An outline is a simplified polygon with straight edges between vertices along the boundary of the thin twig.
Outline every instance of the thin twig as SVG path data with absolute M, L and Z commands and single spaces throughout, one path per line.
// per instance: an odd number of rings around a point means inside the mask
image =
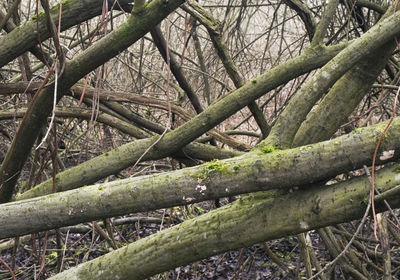
M 392 115 L 383 132 L 382 132 L 375 149 L 372 162 L 371 181 L 371 188 L 372 204 L 372 208 L 374 223 L 374 236 L 376 240 L 380 240 L 379 239 L 377 235 L 377 223 L 375 209 L 374 198 L 375 186 L 374 182 L 375 172 L 375 164 L 378 151 L 379 148 L 382 140 L 387 131 L 391 124 L 396 114 L 397 106 L 397 102 L 400 91 L 400 87 L 399 87 L 396 93 L 396 94 L 393 107 Z
M 324 266 L 325 267 L 313 276 L 306 280 L 310 280 L 314 279 L 326 271 L 336 263 L 340 258 L 344 256 L 344 255 L 350 247 L 353 242 L 361 230 L 368 216 L 369 211 L 371 207 L 372 203 L 373 196 L 372 195 L 372 190 L 370 193 L 370 199 L 362 219 L 360 223 L 352 237 L 340 254 L 333 260 Z M 364 168 L 367 175 L 370 181 L 372 181 L 372 179 L 370 175 L 369 174 L 369 170 L 364 164 Z
M 0 262 L 8 269 L 13 279 L 16 280 L 16 278 L 12 270 L 8 264 L 1 258 L 0 257 Z
M 158 139 L 147 148 L 142 155 L 141 155 L 131 169 L 135 169 L 135 168 L 147 153 L 159 142 L 160 142 L 169 129 L 171 125 L 172 121 L 171 107 L 170 96 L 169 92 L 170 86 L 171 73 L 170 66 L 169 45 L 169 24 L 168 19 L 167 17 L 166 32 L 166 46 L 167 68 L 167 84 L 166 93 L 167 97 L 168 113 L 168 121 L 167 125 L 165 129 Z

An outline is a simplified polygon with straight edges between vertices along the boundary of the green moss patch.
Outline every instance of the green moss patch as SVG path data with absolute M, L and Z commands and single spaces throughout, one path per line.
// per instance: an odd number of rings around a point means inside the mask
M 263 153 L 271 153 L 275 151 L 277 149 L 273 146 L 263 146 L 265 147 L 261 147 L 263 148 L 261 149 Z
M 228 170 L 228 166 L 226 163 L 222 162 L 217 159 L 215 159 L 205 164 L 204 171 L 200 174 L 198 176 L 199 179 L 205 179 L 210 172 L 216 171 L 221 173 Z

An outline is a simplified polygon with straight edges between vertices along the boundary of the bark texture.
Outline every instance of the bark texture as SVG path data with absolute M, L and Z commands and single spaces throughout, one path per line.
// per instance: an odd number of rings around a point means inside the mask
M 207 163 L 202 165 L 157 175 L 130 178 L 109 183 L 90 186 L 74 190 L 6 204 L 0 206 L 0 238 L 15 236 L 102 218 L 187 204 L 217 198 L 258 191 L 262 191 L 274 189 L 286 190 L 292 187 L 312 184 L 334 176 L 348 170 L 353 170 L 371 162 L 374 149 L 385 124 L 382 124 L 362 129 L 354 133 L 333 140 L 283 151 L 268 152 L 256 151 L 235 158 Z M 400 134 L 400 119 L 393 122 L 382 146 L 383 150 L 400 148 L 398 141 Z M 46 190 L 37 188 L 23 194 L 22 198 L 27 198 L 44 194 Z M 103 155 L 103 160 L 107 161 L 108 155 Z M 85 175 L 81 176 L 80 180 L 85 181 Z M 108 162 L 112 166 L 114 162 Z
M 89 279 L 96 277 L 108 279 L 145 279 L 155 274 L 233 249 L 249 246 L 263 241 L 270 240 L 356 219 L 361 217 L 364 213 L 370 190 L 370 184 L 367 177 L 361 177 L 347 182 L 323 187 L 318 186 L 308 189 L 287 194 L 276 198 L 273 193 L 259 197 L 250 196 L 238 202 L 221 208 L 148 237 L 89 262 L 63 272 L 49 279 Z M 382 192 L 387 191 L 400 183 L 399 165 L 381 170 L 377 173 L 376 182 L 380 187 Z M 400 207 L 400 196 L 392 196 L 389 202 L 394 207 Z M 382 204 L 378 204 L 376 208 L 380 211 L 385 209 Z M 286 203 L 282 208 L 282 201 Z
M 80 79 L 88 73 L 103 64 L 141 38 L 152 28 L 185 1 L 181 0 L 170 1 L 165 4 L 163 0 L 158 0 L 150 3 L 138 13 L 133 13 L 129 19 L 117 29 L 78 55 L 72 60 L 66 63 L 64 71 L 58 81 L 59 87 L 57 88 L 58 96 L 59 100 L 66 91 Z M 9 201 L 11 197 L 20 172 L 28 156 L 41 128 L 44 124 L 52 109 L 54 90 L 54 83 L 36 94 L 32 101 L 28 111 L 19 127 L 11 145 L 0 168 L 0 178 L 1 182 L 0 197 L 0 203 Z
M 334 57 L 345 45 L 339 45 L 329 48 L 308 50 L 303 54 L 272 69 L 241 87 L 208 108 L 203 112 L 181 126 L 165 135 L 143 158 L 142 160 L 159 159 L 172 154 L 209 130 L 248 104 L 270 90 L 298 76 L 321 66 Z M 158 135 L 150 139 L 139 140 L 125 145 L 112 150 L 107 153 L 58 174 L 56 177 L 56 185 L 57 191 L 63 191 L 94 183 L 99 180 L 113 174 L 134 164 L 137 160 L 156 139 Z M 52 187 L 52 181 L 48 180 L 31 191 L 41 195 L 48 194 Z M 42 189 L 47 191 L 37 190 L 35 189 Z
M 272 129 L 268 139 L 264 141 L 264 145 L 279 145 L 282 147 L 291 147 L 293 139 L 301 124 L 306 118 L 311 109 L 314 105 L 328 90 L 335 82 L 362 58 L 374 52 L 385 43 L 392 40 L 400 31 L 400 12 L 396 12 L 380 22 L 342 51 L 325 65 L 308 81 L 304 84 L 299 92 L 293 97 L 288 105 L 280 116 Z
M 39 43 L 39 37 L 42 42 L 46 40 L 51 36 L 46 24 L 45 14 L 41 13 L 39 15 L 23 25 L 17 28 L 8 34 L 0 38 L 0 67 L 2 67 L 19 56 L 26 52 Z M 75 0 L 63 1 L 62 6 L 62 12 L 61 31 L 65 30 L 75 25 L 90 19 L 101 14 L 103 5 L 103 0 L 91 0 L 87 1 Z M 59 11 L 59 5 L 55 5 L 50 11 L 53 22 L 58 23 Z M 123 0 L 118 3 L 123 7 L 133 1 Z M 113 7 L 113 1 L 108 1 L 108 7 Z

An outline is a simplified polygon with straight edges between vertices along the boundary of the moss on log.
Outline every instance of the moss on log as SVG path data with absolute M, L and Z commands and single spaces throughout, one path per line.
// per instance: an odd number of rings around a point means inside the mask
M 365 176 L 338 184 L 322 187 L 314 187 L 275 198 L 273 194 L 268 198 L 265 196 L 261 198 L 251 196 L 178 225 L 137 241 L 125 247 L 56 275 L 49 279 L 92 279 L 97 277 L 103 279 L 145 279 L 155 274 L 233 249 L 250 246 L 257 243 L 307 231 L 360 218 L 364 214 L 370 191 L 370 185 L 368 177 Z M 375 180 L 381 192 L 387 191 L 400 183 L 399 165 L 377 171 Z M 394 195 L 389 200 L 390 206 L 395 207 L 400 207 L 400 199 L 398 195 Z M 383 203 L 376 206 L 378 211 L 385 210 Z
M 328 141 L 283 151 L 277 150 L 269 152 L 256 151 L 231 159 L 210 162 L 199 166 L 174 171 L 161 174 L 131 178 L 98 185 L 89 186 L 74 190 L 26 200 L 0 205 L 0 238 L 15 236 L 102 218 L 187 204 L 195 202 L 245 193 L 275 189 L 287 189 L 294 186 L 307 185 L 329 178 L 346 171 L 353 170 L 371 162 L 376 143 L 385 124 L 382 124 L 362 129 L 350 134 Z M 381 149 L 400 149 L 400 119 L 396 119 L 393 123 L 384 139 Z M 24 195 L 36 196 L 37 189 Z M 101 158 L 106 162 L 109 155 L 105 154 Z M 84 174 L 80 179 L 85 181 Z M 65 176 L 64 180 L 70 179 Z

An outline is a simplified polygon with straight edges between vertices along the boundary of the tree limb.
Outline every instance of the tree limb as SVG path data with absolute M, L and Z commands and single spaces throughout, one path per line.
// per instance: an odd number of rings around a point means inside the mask
M 380 124 L 362 129 L 357 132 L 328 141 L 292 149 L 267 153 L 256 151 L 247 153 L 242 156 L 226 160 L 208 163 L 198 166 L 155 175 L 138 177 L 90 186 L 70 191 L 52 194 L 45 197 L 36 198 L 0 205 L 0 238 L 10 237 L 83 222 L 135 212 L 146 211 L 186 204 L 245 193 L 275 189 L 286 190 L 295 186 L 306 185 L 333 177 L 343 172 L 359 168 L 364 164 L 369 164 L 377 140 L 386 124 Z M 399 149 L 400 121 L 398 117 L 392 124 L 381 149 Z M 45 194 L 51 193 L 52 184 L 46 188 L 38 187 L 23 194 L 19 199 L 24 199 Z M 107 161 L 111 167 L 117 163 L 108 160 L 109 154 L 101 155 L 101 161 Z M 84 182 L 86 174 L 79 177 Z M 58 178 L 69 181 L 68 177 Z

